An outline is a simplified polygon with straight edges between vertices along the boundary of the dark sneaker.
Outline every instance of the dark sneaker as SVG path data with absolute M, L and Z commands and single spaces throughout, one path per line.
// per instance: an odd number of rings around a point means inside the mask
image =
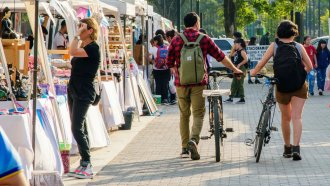
M 255 80 L 255 84 L 260 84 L 262 83 L 258 80 Z
M 176 100 L 172 100 L 170 103 L 170 105 L 174 105 L 178 102 Z
M 253 84 L 252 80 L 248 80 L 248 84 Z
M 228 99 L 223 102 L 228 103 L 233 103 L 233 99 L 231 98 Z
M 197 142 L 196 144 L 195 140 L 190 140 L 188 143 L 188 148 L 190 152 L 191 158 L 193 160 L 198 160 L 200 159 L 200 155 L 199 155 L 197 147 Z
M 300 146 L 292 146 L 292 150 L 293 152 L 292 156 L 294 161 L 298 161 L 303 159 L 302 158 L 300 154 Z
M 246 99 L 242 98 L 237 102 L 235 103 L 237 104 L 245 104 L 245 100 Z
M 167 99 L 165 99 L 161 102 L 162 104 L 163 105 L 169 105 L 169 103 Z
M 180 154 L 181 158 L 189 158 L 189 150 L 186 148 L 182 148 L 182 153 Z
M 291 144 L 288 148 L 285 144 L 284 146 L 284 150 L 283 157 L 286 158 L 291 158 L 292 156 L 292 146 Z
M 310 92 L 310 95 L 313 96 L 314 96 L 314 92 Z
M 319 95 L 322 96 L 323 96 L 323 91 L 321 90 L 319 90 Z

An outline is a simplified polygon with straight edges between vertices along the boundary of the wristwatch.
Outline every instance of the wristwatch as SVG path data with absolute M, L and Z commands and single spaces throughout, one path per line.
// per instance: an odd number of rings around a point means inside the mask
M 76 39 L 78 42 L 80 40 L 80 36 L 75 36 L 74 39 Z

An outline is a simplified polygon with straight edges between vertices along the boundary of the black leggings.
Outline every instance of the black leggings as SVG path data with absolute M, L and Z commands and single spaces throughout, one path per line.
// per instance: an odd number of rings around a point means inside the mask
M 75 98 L 68 90 L 68 99 L 69 111 L 71 119 L 71 124 L 72 122 L 71 128 L 73 135 L 77 143 L 79 151 L 80 156 L 82 161 L 90 162 L 90 148 L 88 134 L 86 120 L 87 113 L 89 108 L 91 104 L 90 101 L 86 100 L 82 100 Z
M 170 69 L 166 69 L 168 70 L 153 70 L 153 74 L 155 79 L 156 85 L 156 94 L 161 96 L 162 101 L 166 99 L 167 101 L 168 99 L 169 87 L 170 73 Z

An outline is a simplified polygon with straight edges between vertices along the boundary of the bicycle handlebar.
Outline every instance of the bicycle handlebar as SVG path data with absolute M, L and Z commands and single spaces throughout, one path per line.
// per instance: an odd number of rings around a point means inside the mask
M 213 70 L 209 72 L 208 75 L 209 76 L 215 77 L 219 77 L 224 76 L 231 77 L 236 76 L 234 77 L 239 77 L 243 74 L 231 73 L 222 73 L 219 71 L 218 71 Z
M 272 77 L 265 75 L 261 74 L 257 74 L 256 77 L 259 78 L 266 78 L 273 84 L 277 84 L 278 83 L 278 79 L 274 77 Z

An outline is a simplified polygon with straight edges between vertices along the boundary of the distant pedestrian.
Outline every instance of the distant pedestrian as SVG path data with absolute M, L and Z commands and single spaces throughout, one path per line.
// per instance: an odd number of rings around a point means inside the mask
M 315 81 L 316 69 L 318 65 L 317 64 L 316 50 L 314 46 L 312 45 L 311 44 L 311 37 L 309 36 L 305 36 L 304 39 L 303 45 L 312 63 L 313 67 L 313 69 L 309 72 L 307 76 L 307 80 L 309 87 L 309 93 L 312 97 L 314 94 L 314 87 Z
M 234 41 L 235 52 L 233 58 L 234 58 L 233 62 L 235 66 L 243 72 L 242 76 L 235 77 L 234 75 L 231 85 L 231 94 L 227 100 L 224 102 L 228 103 L 232 103 L 233 102 L 233 98 L 238 97 L 241 99 L 236 103 L 239 104 L 244 104 L 245 102 L 244 85 L 243 87 L 244 82 L 245 74 L 246 76 L 248 58 L 245 50 L 246 46 L 245 42 L 243 39 L 239 38 Z
M 166 34 L 164 31 L 165 30 L 159 29 L 155 32 L 155 36 L 160 35 L 162 36 L 164 45 L 169 46 L 170 43 L 167 41 Z
M 325 86 L 326 70 L 329 64 L 330 56 L 330 52 L 328 48 L 327 47 L 327 42 L 323 39 L 319 41 L 317 49 L 317 69 L 316 67 L 317 73 L 317 83 L 318 87 L 319 95 L 323 95 L 324 87 Z
M 269 37 L 270 33 L 268 31 L 265 35 L 264 34 L 260 40 L 259 44 L 262 45 L 269 45 L 270 44 Z
M 154 59 L 153 72 L 153 76 L 155 80 L 156 88 L 156 93 L 157 95 L 161 95 L 161 103 L 167 105 L 169 104 L 168 98 L 169 88 L 170 73 L 170 69 L 167 68 L 166 61 L 168 49 L 168 46 L 164 44 L 164 40 L 162 35 L 160 34 L 156 36 L 155 35 L 154 40 L 155 44 L 157 48 L 157 50 L 152 54 Z
M 242 38 L 242 33 L 237 31 L 233 33 L 234 40 Z M 232 46 L 229 56 L 232 62 L 233 62 L 234 58 L 233 59 L 235 52 L 235 46 Z
M 173 91 L 176 90 L 174 84 L 173 87 L 169 88 L 170 92 L 169 90 L 170 96 L 170 104 L 172 105 L 176 104 L 177 100 L 176 99 L 176 92 Z M 167 31 L 165 35 L 166 35 L 166 39 L 168 43 L 171 43 L 173 39 L 177 34 L 175 30 L 173 29 L 168 31 Z M 173 78 L 170 80 L 173 80 L 175 74 L 173 73 L 171 73 L 171 77 L 169 78 Z M 171 82 L 170 87 L 172 84 Z M 172 82 L 174 81 L 169 81 Z M 172 89 L 172 93 L 171 91 Z
M 253 69 L 254 69 L 254 68 L 258 62 L 259 61 L 253 61 L 249 59 L 248 64 L 250 70 Z M 254 37 L 251 37 L 248 45 L 251 46 L 257 45 L 256 44 L 256 37 L 252 36 Z M 249 71 L 248 74 L 248 82 L 249 84 L 253 84 L 253 83 L 251 76 Z M 255 77 L 255 81 L 254 83 L 257 84 L 261 84 L 261 82 L 257 79 L 259 78 Z
M 190 156 L 192 160 L 199 160 L 200 158 L 197 146 L 199 142 L 205 114 L 205 99 L 203 96 L 203 91 L 208 83 L 206 68 L 206 56 L 209 54 L 218 61 L 222 61 L 225 66 L 234 71 L 234 73 L 243 73 L 233 65 L 225 55 L 217 46 L 210 37 L 199 32 L 200 26 L 200 18 L 196 13 L 192 12 L 187 14 L 184 18 L 185 29 L 183 33 L 173 38 L 169 50 L 167 64 L 171 71 L 175 73 L 175 84 L 177 88 L 178 103 L 180 110 L 180 128 L 182 147 L 181 157 L 185 158 L 189 157 L 189 150 L 190 152 Z M 189 125 L 191 110 L 193 115 L 193 123 L 191 133 Z M 188 47 L 184 45 L 188 43 L 199 43 Z M 194 51 L 199 54 L 194 55 Z
M 298 26 L 290 21 L 286 20 L 281 22 L 277 29 L 277 33 L 278 39 L 269 46 L 261 61 L 257 65 L 251 72 L 251 76 L 255 76 L 264 67 L 271 57 L 274 57 L 274 61 L 273 65 L 275 78 L 276 78 L 280 81 L 276 86 L 276 100 L 278 103 L 281 113 L 281 118 L 282 132 L 284 140 L 284 150 L 283 157 L 288 158 L 293 157 L 293 160 L 301 160 L 300 147 L 300 143 L 302 132 L 302 113 L 305 102 L 308 97 L 308 90 L 306 81 L 306 72 L 310 72 L 313 68 L 310 60 L 306 52 L 301 44 L 294 42 L 295 37 L 298 36 Z M 293 126 L 293 146 L 290 142 L 291 133 L 290 124 L 292 120 Z
M 173 29 L 168 31 L 165 33 L 165 34 L 167 42 L 170 44 L 172 40 L 177 34 L 175 30 Z

